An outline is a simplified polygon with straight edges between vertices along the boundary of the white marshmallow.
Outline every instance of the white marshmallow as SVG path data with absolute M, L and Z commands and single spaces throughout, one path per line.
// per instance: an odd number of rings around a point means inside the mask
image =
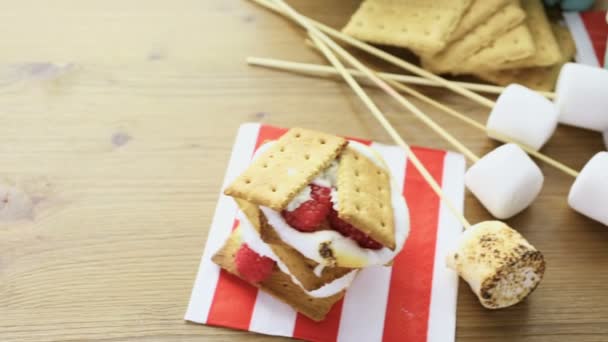
M 543 255 L 520 234 L 500 221 L 486 221 L 477 224 L 467 229 L 462 236 L 456 249 L 447 256 L 447 267 L 454 269 L 469 285 L 484 307 L 491 309 L 497 309 L 507 307 L 518 303 L 527 297 L 538 285 L 543 277 L 545 269 L 545 263 Z
M 570 125 L 602 132 L 608 130 L 608 70 L 575 63 L 566 63 L 561 69 L 556 88 L 556 103 L 559 113 L 559 122 Z
M 602 223 L 608 226 L 608 210 L 606 210 L 606 203 L 608 203 L 608 152 L 599 152 L 589 160 L 579 174 L 570 190 L 568 200 L 570 207 L 582 214 Z
M 500 140 L 500 134 L 517 142 L 538 150 L 546 143 L 553 134 L 558 124 L 558 114 L 556 106 L 549 100 L 537 92 L 523 86 L 516 84 L 511 84 L 500 95 L 487 121 L 488 136 Z
M 530 205 L 539 194 L 543 184 L 544 178 L 539 168 L 517 144 L 505 144 L 490 152 L 469 168 L 465 175 L 465 183 L 467 187 L 493 216 L 501 219 L 505 219 L 515 215 Z

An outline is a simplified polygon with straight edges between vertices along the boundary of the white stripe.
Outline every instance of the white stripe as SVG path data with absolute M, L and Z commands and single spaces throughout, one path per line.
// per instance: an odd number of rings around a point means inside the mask
M 250 331 L 272 335 L 292 337 L 297 315 L 295 310 L 290 306 L 262 291 L 258 291 L 255 306 L 249 328 Z
M 432 342 L 455 341 L 456 307 L 458 287 L 458 277 L 456 273 L 446 267 L 446 255 L 462 232 L 462 226 L 442 200 L 440 207 L 433 276 L 427 337 L 427 341 Z M 464 173 L 466 164 L 462 155 L 449 152 L 445 156 L 442 180 L 442 189 L 447 197 L 452 201 L 458 210 L 463 211 L 464 201 Z
M 206 323 L 208 315 L 214 296 L 220 270 L 218 266 L 211 261 L 211 257 L 224 243 L 230 234 L 237 207 L 233 199 L 220 193 L 219 199 L 209 232 L 208 237 L 192 292 L 188 308 L 185 316 L 185 320 L 201 323 Z M 239 128 L 222 187 L 222 191 L 229 183 L 245 170 L 250 162 L 259 132 L 260 124 L 249 123 L 243 125 Z
M 382 340 L 392 267 L 379 266 L 367 268 L 361 271 L 348 290 L 344 299 L 337 341 L 378 341 Z M 384 158 L 387 163 L 392 176 L 396 179 L 400 189 L 402 190 L 405 178 L 406 160 L 405 151 L 398 147 L 372 143 L 372 147 Z
M 564 18 L 574 38 L 576 49 L 576 61 L 579 63 L 585 64 L 597 67 L 601 66 L 592 44 L 592 42 L 580 15 L 576 12 L 564 12 Z

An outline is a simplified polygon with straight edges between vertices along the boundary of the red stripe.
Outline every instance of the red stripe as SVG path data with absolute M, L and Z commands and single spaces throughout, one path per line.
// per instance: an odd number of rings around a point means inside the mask
M 383 337 L 383 341 L 397 341 L 420 342 L 427 340 L 427 334 L 433 269 L 435 256 L 435 246 L 439 215 L 438 215 L 440 203 L 439 199 L 408 159 L 407 171 L 404 186 L 404 195 L 408 203 L 411 223 L 411 231 L 403 251 L 396 257 L 391 277 Z M 445 152 L 429 149 L 415 148 L 414 152 L 440 185 L 442 180 Z
M 214 298 L 208 314 L 207 324 L 214 325 L 227 326 L 238 329 L 248 330 L 257 297 L 257 289 L 249 284 L 223 270 L 221 270 L 214 294 Z M 276 140 L 286 132 L 286 129 L 270 126 L 260 126 L 254 151 L 265 142 L 269 140 Z M 236 218 L 231 229 L 235 229 L 238 224 Z
M 601 66 L 605 58 L 606 48 L 608 34 L 608 25 L 606 22 L 606 11 L 589 11 L 585 12 L 581 12 L 580 15 L 593 46 L 596 55 Z
M 235 329 L 248 330 L 257 294 L 258 289 L 238 278 L 221 269 L 213 301 L 208 316 L 207 325 L 228 326 Z
M 255 150 L 257 150 L 263 143 L 279 139 L 282 135 L 286 133 L 288 129 L 271 126 L 266 125 L 262 125 L 260 128 L 257 141 L 256 140 Z
M 299 313 L 297 315 L 293 335 L 294 338 L 310 341 L 319 342 L 331 342 L 336 341 L 338 334 L 339 326 L 343 303 L 343 298 L 333 306 L 324 320 L 320 322 L 316 322 Z

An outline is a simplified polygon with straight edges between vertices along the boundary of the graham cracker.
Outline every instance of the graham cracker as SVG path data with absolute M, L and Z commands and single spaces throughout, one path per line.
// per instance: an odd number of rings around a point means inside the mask
M 280 211 L 322 170 L 328 167 L 347 144 L 346 139 L 332 135 L 300 128 L 292 128 L 273 145 L 253 162 L 234 182 L 230 184 L 224 192 L 227 195 L 243 199 L 258 205 L 269 207 L 274 210 Z
M 558 64 L 552 66 L 520 69 L 512 69 L 493 71 L 495 70 L 481 71 L 474 74 L 481 79 L 501 85 L 505 86 L 513 83 L 517 83 L 536 90 L 545 91 L 552 91 L 555 87 L 562 65 L 570 61 L 574 58 L 576 51 L 576 47 L 573 39 L 568 29 L 558 24 L 552 24 L 552 29 L 559 44 L 562 58 Z
M 338 167 L 337 178 L 338 206 L 338 216 L 342 219 L 368 235 L 374 240 L 391 249 L 395 249 L 395 230 L 391 198 L 390 175 L 383 169 L 379 167 L 366 157 L 352 149 L 346 148 L 341 155 Z
M 485 70 L 496 69 L 498 64 L 504 64 L 509 62 L 526 58 L 533 55 L 536 50 L 532 36 L 527 26 L 523 23 L 498 38 L 487 47 L 479 51 L 475 54 L 467 59 L 455 69 L 450 72 L 454 74 L 473 73 L 480 70 Z
M 540 0 L 522 0 L 522 6 L 526 14 L 525 24 L 530 34 L 534 48 L 534 52 L 528 47 L 529 43 L 520 33 L 520 36 L 506 37 L 505 36 L 514 34 L 511 32 L 496 40 L 494 44 L 488 47 L 483 49 L 470 58 L 465 64 L 461 65 L 458 71 L 462 73 L 468 72 L 473 73 L 483 70 L 498 70 L 531 67 L 552 65 L 557 63 L 561 57 L 559 47 L 553 34 L 542 3 Z
M 258 284 L 250 284 L 257 287 L 291 306 L 297 311 L 305 315 L 315 321 L 319 321 L 323 320 L 334 304 L 344 297 L 345 291 L 342 291 L 332 296 L 324 298 L 317 298 L 309 296 L 301 287 L 291 281 L 291 277 L 276 268 L 269 278 Z M 212 257 L 212 261 L 233 275 L 239 276 L 234 261 L 235 256 L 242 243 L 238 227 L 230 236 L 222 248 Z
M 463 15 L 471 3 L 471 0 L 365 0 L 344 28 L 343 32 L 356 38 L 373 43 L 390 45 L 399 47 L 408 48 L 419 54 L 426 55 L 431 55 L 443 49 L 451 32 L 456 28 Z
M 457 26 L 449 37 L 448 42 L 452 42 L 461 38 L 467 34 L 475 28 L 483 23 L 512 1 L 510 0 L 473 0 L 467 11 L 465 13 Z
M 534 55 L 522 60 L 513 61 L 507 63 L 497 64 L 497 69 L 508 69 L 530 67 L 546 66 L 553 65 L 559 62 L 561 58 L 561 52 L 552 30 L 541 0 L 522 0 L 522 6 L 526 13 L 526 23 L 532 35 L 536 49 L 536 53 Z
M 292 275 L 297 278 L 305 289 L 309 291 L 315 290 L 332 281 L 349 273 L 353 269 L 340 267 L 324 267 L 320 277 L 313 272 L 318 263 L 304 256 L 296 250 L 282 241 L 274 229 L 268 223 L 264 215 L 261 211 L 258 206 L 243 200 L 237 200 L 240 208 L 255 228 L 260 234 L 261 239 L 267 244 L 277 256 L 287 267 Z
M 235 201 L 240 209 L 245 215 L 256 231 L 260 234 L 262 227 L 262 220 L 263 214 L 257 205 L 242 199 L 234 198 Z
M 453 41 L 443 50 L 431 57 L 422 57 L 422 65 L 426 68 L 436 73 L 444 73 L 454 69 L 467 58 L 471 56 L 511 29 L 523 22 L 526 16 L 525 12 L 521 8 L 517 0 L 513 0 L 493 15 L 483 23 L 476 27 L 461 39 Z

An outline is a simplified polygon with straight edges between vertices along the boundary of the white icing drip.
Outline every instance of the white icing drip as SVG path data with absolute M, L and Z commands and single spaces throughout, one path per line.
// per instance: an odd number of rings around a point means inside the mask
M 337 183 L 337 176 L 338 164 L 336 160 L 333 160 L 328 168 L 322 171 L 313 179 L 312 183 L 319 186 L 326 187 L 336 187 Z
M 298 279 L 290 273 L 287 267 L 276 255 L 268 245 L 262 241 L 259 235 L 245 216 L 239 211 L 240 231 L 242 241 L 248 245 L 248 247 L 260 255 L 267 257 L 275 261 L 280 270 L 291 277 L 293 283 L 297 284 L 309 296 L 317 298 L 323 298 L 331 296 L 349 287 L 357 273 L 358 270 L 354 270 L 343 276 L 332 281 L 313 291 L 307 291 Z M 315 274 L 318 267 L 315 268 Z
M 289 202 L 286 208 L 286 210 L 290 211 L 294 211 L 295 210 L 303 203 L 312 199 L 311 194 L 311 190 L 310 186 L 306 186 L 302 191 L 293 198 L 291 202 Z

